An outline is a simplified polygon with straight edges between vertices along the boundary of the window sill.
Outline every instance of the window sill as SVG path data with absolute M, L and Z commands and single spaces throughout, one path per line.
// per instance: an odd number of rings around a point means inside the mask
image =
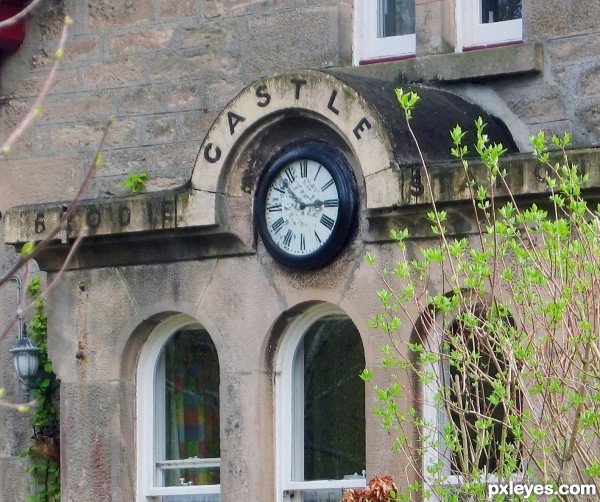
M 543 70 L 543 48 L 541 44 L 533 42 L 520 43 L 495 47 L 480 48 L 459 53 L 450 53 L 420 56 L 411 59 L 350 67 L 340 68 L 341 71 L 388 80 L 406 82 L 421 82 L 444 81 L 448 82 L 482 80 L 510 76 L 538 73 Z
M 408 55 L 396 56 L 391 56 L 387 57 L 375 58 L 360 60 L 359 64 L 360 66 L 372 64 L 378 64 L 385 63 L 402 61 L 415 58 L 415 54 L 406 54 Z

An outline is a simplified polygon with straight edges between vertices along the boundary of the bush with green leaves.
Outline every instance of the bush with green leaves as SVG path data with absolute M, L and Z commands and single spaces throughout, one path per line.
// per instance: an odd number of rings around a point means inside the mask
M 448 214 L 437 206 L 427 165 L 420 166 L 431 203 L 427 216 L 432 234 L 429 241 L 412 241 L 407 229 L 392 230 L 391 236 L 398 243 L 400 258 L 393 267 L 383 268 L 371 252 L 365 256 L 385 285 L 378 293 L 382 312 L 373 319 L 370 326 L 385 332 L 390 342 L 381 349 L 387 385 L 375 385 L 380 402 L 375 411 L 394 438 L 393 446 L 413 468 L 395 500 L 416 500 L 463 501 L 504 500 L 597 500 L 600 495 L 600 206 L 592 206 L 587 173 L 569 161 L 570 134 L 552 138 L 550 151 L 543 131 L 532 138 L 533 154 L 545 169 L 545 191 L 534 204 L 509 189 L 508 174 L 501 161 L 506 148 L 489 140 L 482 119 L 476 121 L 475 163 L 469 156 L 471 148 L 463 143 L 465 132 L 458 126 L 450 132 L 459 169 L 463 169 L 471 196 L 471 212 L 475 230 L 471 235 L 455 236 L 448 227 Z M 529 497 L 489 491 L 491 484 L 540 485 Z M 398 90 L 396 94 L 411 133 L 410 120 L 419 100 L 418 94 Z M 555 493 L 561 485 L 584 485 L 589 494 L 572 495 Z M 400 340 L 400 331 L 412 333 L 410 340 Z M 362 377 L 369 382 L 374 374 L 366 369 Z
M 27 289 L 35 308 L 34 314 L 29 323 L 29 331 L 28 335 L 36 347 L 40 348 L 39 359 L 40 367 L 34 384 L 31 389 L 31 394 L 35 404 L 31 411 L 30 423 L 35 431 L 31 442 L 22 455 L 29 457 L 30 463 L 28 468 L 34 488 L 33 494 L 28 497 L 28 502 L 58 502 L 61 496 L 58 429 L 60 421 L 60 414 L 57 393 L 59 384 L 53 369 L 52 363 L 48 356 L 47 339 L 47 331 L 48 321 L 42 294 L 42 283 L 39 276 L 34 276 L 28 285 Z
M 148 176 L 146 172 L 139 173 L 130 173 L 127 178 L 122 184 L 132 193 L 136 194 L 142 192 L 145 188 Z

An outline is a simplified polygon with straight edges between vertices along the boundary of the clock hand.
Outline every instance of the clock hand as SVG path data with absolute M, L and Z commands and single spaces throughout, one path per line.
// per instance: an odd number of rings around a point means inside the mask
M 299 197 L 295 194 L 291 188 L 290 189 L 289 183 L 287 180 L 283 180 L 283 185 L 294 200 L 297 204 L 299 204 L 300 209 L 303 210 L 307 205 L 299 199 Z
M 318 199 L 314 201 L 315 202 L 305 204 L 306 207 L 310 207 L 310 206 L 314 207 L 318 209 L 319 208 L 324 205 L 324 202 Z

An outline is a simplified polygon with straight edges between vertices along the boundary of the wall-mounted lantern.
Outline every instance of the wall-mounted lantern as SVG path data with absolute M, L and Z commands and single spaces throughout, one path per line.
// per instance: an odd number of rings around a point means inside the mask
M 29 391 L 38 369 L 39 363 L 39 354 L 42 350 L 35 346 L 31 340 L 26 335 L 25 329 L 19 337 L 16 346 L 8 351 L 13 354 L 15 370 L 20 381 L 23 383 L 25 392 L 25 400 L 29 401 Z
M 17 343 L 16 347 L 8 350 L 13 356 L 15 370 L 20 381 L 23 383 L 25 392 L 25 401 L 29 401 L 29 393 L 31 385 L 33 382 L 39 366 L 39 354 L 42 350 L 35 346 L 33 342 L 27 337 L 26 327 L 23 321 L 23 316 L 19 315 L 19 329 Z M 22 288 L 21 279 L 17 275 L 10 278 L 17 282 L 17 308 L 20 308 Z

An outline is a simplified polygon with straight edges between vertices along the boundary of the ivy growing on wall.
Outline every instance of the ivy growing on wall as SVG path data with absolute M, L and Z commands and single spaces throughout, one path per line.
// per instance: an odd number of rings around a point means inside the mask
M 42 288 L 41 279 L 36 275 L 26 288 L 35 306 L 35 312 L 33 317 L 29 322 L 29 337 L 41 351 L 39 355 L 40 366 L 37 379 L 31 389 L 31 395 L 36 403 L 30 420 L 34 433 L 30 444 L 21 455 L 30 458 L 30 465 L 28 469 L 33 487 L 33 494 L 29 496 L 28 502 L 56 502 L 60 500 L 61 493 L 60 480 L 59 411 L 57 393 L 59 384 L 48 356 L 47 343 L 47 315 L 41 294 Z

